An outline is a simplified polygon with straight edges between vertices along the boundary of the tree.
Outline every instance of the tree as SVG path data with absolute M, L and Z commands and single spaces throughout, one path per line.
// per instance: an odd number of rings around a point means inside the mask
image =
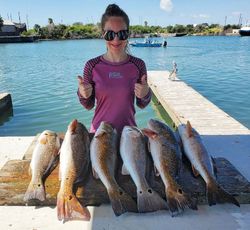
M 35 32 L 39 34 L 41 29 L 41 26 L 37 24 L 35 24 L 33 28 L 35 31 Z
M 47 26 L 49 34 L 49 38 L 52 38 L 52 34 L 55 26 L 52 18 L 48 18 L 48 25 Z
M 48 18 L 48 24 L 54 24 L 54 23 L 52 18 Z
M 170 25 L 166 27 L 168 33 L 173 33 L 173 28 L 174 30 L 173 26 Z

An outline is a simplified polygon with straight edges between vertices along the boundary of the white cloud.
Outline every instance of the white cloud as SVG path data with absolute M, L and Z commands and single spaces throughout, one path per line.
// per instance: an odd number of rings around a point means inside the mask
M 160 7 L 161 9 L 166 11 L 169 12 L 173 9 L 173 5 L 171 0 L 160 0 Z

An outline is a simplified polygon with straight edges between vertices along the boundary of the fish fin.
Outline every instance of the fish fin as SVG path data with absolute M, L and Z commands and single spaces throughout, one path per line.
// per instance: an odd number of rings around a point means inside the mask
M 57 166 L 59 162 L 59 155 L 58 155 L 54 157 L 50 160 L 50 161 L 47 168 L 44 173 L 42 178 L 43 180 L 44 181 L 51 173 Z
M 155 165 L 154 164 L 154 168 L 155 176 L 159 177 L 160 175 L 160 174 Z
M 186 128 L 188 136 L 188 137 L 192 137 L 193 135 L 192 127 L 189 121 L 187 121 Z
M 36 184 L 31 181 L 24 196 L 23 200 L 26 202 L 29 200 L 33 199 L 37 199 L 41 201 L 44 201 L 46 198 L 44 185 L 41 181 L 37 183 Z
M 108 194 L 110 199 L 113 210 L 116 216 L 119 216 L 124 213 L 129 212 L 138 212 L 136 203 L 135 202 L 131 197 L 120 188 L 119 187 L 116 189 L 112 189 L 108 190 Z
M 97 173 L 94 169 L 95 168 L 92 168 L 92 172 L 95 179 L 99 179 L 99 175 Z
M 211 182 L 207 184 L 207 197 L 209 206 L 215 205 L 217 202 L 220 203 L 231 203 L 239 207 L 240 207 L 240 205 L 236 198 L 232 196 L 232 195 L 227 192 L 215 182 L 211 183 Z
M 145 128 L 141 130 L 145 136 L 149 137 L 147 138 L 155 139 L 158 135 L 159 134 L 154 131 L 150 129 L 146 128 Z
M 168 207 L 172 217 L 175 216 L 184 210 L 185 207 L 189 207 L 190 209 L 197 210 L 197 201 L 192 198 L 189 194 L 185 192 L 178 186 L 173 189 L 167 188 L 166 189 L 166 195 Z
M 125 165 L 124 163 L 122 166 L 122 173 L 121 171 L 122 175 L 130 175 L 130 174 Z
M 199 170 L 195 170 L 197 169 L 192 165 L 191 164 L 193 174 L 196 178 L 197 177 L 200 175 L 198 171 Z
M 167 210 L 168 208 L 166 201 L 162 198 L 161 198 L 159 194 L 155 192 L 152 188 L 148 188 L 147 190 L 143 191 L 137 191 L 137 201 L 138 211 L 141 213 L 148 212 L 152 212 L 160 210 Z
M 89 221 L 91 217 L 88 209 L 87 208 L 82 206 L 78 200 L 75 195 L 71 194 L 68 195 L 62 194 L 59 192 L 57 198 L 57 212 L 58 220 L 63 220 L 64 222 L 72 220 L 80 220 Z

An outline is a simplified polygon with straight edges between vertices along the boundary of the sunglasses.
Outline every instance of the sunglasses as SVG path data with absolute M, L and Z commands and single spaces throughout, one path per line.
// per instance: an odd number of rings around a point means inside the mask
M 111 30 L 107 30 L 106 32 L 105 30 L 104 36 L 103 36 L 106 41 L 111 41 L 115 39 L 115 36 L 117 36 L 119 40 L 127 40 L 129 36 L 129 31 L 127 30 L 121 30 L 117 32 L 115 32 Z

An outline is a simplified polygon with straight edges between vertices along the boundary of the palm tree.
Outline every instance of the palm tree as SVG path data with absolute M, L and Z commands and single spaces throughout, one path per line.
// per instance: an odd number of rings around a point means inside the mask
M 48 23 L 50 24 L 54 24 L 53 21 L 53 19 L 52 18 L 48 18 Z

